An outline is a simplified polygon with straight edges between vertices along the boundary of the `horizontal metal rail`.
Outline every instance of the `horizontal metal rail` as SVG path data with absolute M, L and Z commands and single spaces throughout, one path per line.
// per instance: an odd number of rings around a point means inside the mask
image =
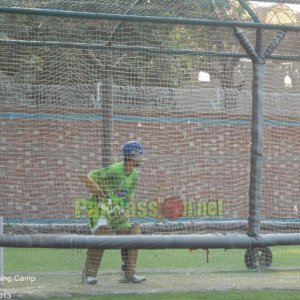
M 109 46 L 112 51 L 119 51 L 142 52 L 164 54 L 178 55 L 199 56 L 224 57 L 248 58 L 248 55 L 243 53 L 223 51 L 218 51 L 183 49 L 164 48 L 154 47 L 139 46 L 117 45 L 113 45 Z M 0 40 L 0 44 L 7 45 L 13 45 L 33 47 L 58 47 L 63 48 L 86 49 L 103 49 L 107 48 L 107 44 L 87 43 L 78 43 L 68 42 L 70 43 L 55 41 L 39 41 L 17 40 Z M 294 61 L 300 61 L 300 55 L 271 55 L 269 59 L 277 60 Z
M 288 4 L 299 4 L 299 2 L 296 2 L 299 0 L 247 0 L 250 2 L 254 2 L 252 1 L 264 3 L 277 4 L 283 4 L 281 3 Z
M 166 17 L 151 16 L 131 15 L 122 14 L 102 13 L 72 11 L 49 9 L 30 8 L 14 7 L 8 7 L 0 6 L 0 13 L 20 14 L 33 15 L 40 15 L 58 17 L 77 18 L 100 19 L 114 21 L 140 22 L 144 22 L 168 24 L 181 24 L 197 26 L 197 25 L 208 26 L 234 27 L 253 28 L 257 28 L 274 30 L 293 31 L 300 31 L 300 25 L 282 24 L 268 24 L 257 22 L 247 22 L 227 20 L 196 19 L 192 18 Z
M 184 249 L 209 249 L 216 248 L 235 249 L 263 247 L 285 245 L 300 245 L 300 233 L 293 233 L 291 234 L 264 234 L 254 237 L 244 234 L 220 234 L 188 235 L 156 235 L 146 236 L 142 235 L 122 236 L 103 236 L 81 235 L 51 235 L 47 234 L 17 235 L 4 234 L 0 236 L 0 247 L 44 248 L 66 248 L 83 249 L 87 248 L 116 249 L 128 248 L 129 249 L 167 249 L 171 248 Z

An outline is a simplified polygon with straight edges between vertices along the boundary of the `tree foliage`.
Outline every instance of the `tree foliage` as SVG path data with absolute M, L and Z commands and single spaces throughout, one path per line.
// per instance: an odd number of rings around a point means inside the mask
M 105 63 L 106 51 L 111 45 L 118 46 L 153 47 L 160 49 L 183 49 L 215 51 L 232 50 L 231 35 L 228 29 L 199 26 L 186 26 L 180 25 L 109 21 L 90 19 L 78 19 L 25 15 L 1 14 L 0 19 L 1 27 L 0 38 L 6 41 L 13 40 L 63 43 L 64 47 L 43 46 L 39 47 L 25 47 L 1 43 L 0 70 L 7 76 L 18 82 L 28 82 L 32 84 L 47 84 L 70 85 L 77 83 L 83 83 L 90 84 L 101 81 L 105 73 Z M 105 1 L 24 1 L 20 0 L 14 1 L 5 0 L 3 4 L 30 7 L 99 12 L 108 10 L 112 13 L 181 17 L 190 18 L 235 19 L 244 17 L 240 6 L 234 5 L 237 1 L 223 0 L 202 1 L 198 0 L 182 1 L 169 0 L 162 2 L 158 0 L 115 1 L 111 2 Z M 195 67 L 195 58 L 185 55 L 172 55 L 165 53 L 157 53 L 120 50 L 112 52 L 111 66 L 115 84 L 132 85 L 178 87 L 188 82 L 192 69 L 208 61 L 209 57 L 199 57 Z M 75 43 L 104 45 L 102 49 L 96 49 L 72 47 Z M 232 83 L 223 80 L 224 86 Z M 221 63 L 225 67 L 223 59 Z

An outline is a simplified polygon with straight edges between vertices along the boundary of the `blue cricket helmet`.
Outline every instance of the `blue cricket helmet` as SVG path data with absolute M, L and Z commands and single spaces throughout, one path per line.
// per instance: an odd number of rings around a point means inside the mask
M 122 146 L 122 151 L 123 155 L 129 157 L 127 156 L 142 155 L 144 154 L 144 149 L 142 145 L 139 142 L 135 141 L 130 141 L 126 143 Z

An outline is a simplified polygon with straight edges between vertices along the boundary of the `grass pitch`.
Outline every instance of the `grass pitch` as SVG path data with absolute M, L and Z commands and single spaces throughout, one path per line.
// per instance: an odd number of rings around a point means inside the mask
M 270 290 L 266 290 L 264 291 L 226 291 L 218 292 L 214 291 L 210 292 L 200 292 L 178 293 L 170 293 L 148 294 L 142 296 L 143 300 L 209 300 L 271 300 L 296 300 L 300 299 L 300 291 L 292 291 L 278 290 L 274 291 Z M 128 295 L 107 295 L 86 297 L 78 296 L 73 297 L 72 299 L 79 300 L 85 299 L 86 300 L 94 300 L 98 299 L 105 300 L 141 300 L 141 295 L 130 294 Z M 58 300 L 57 298 L 51 300 Z
M 2 290 L 11 294 L 16 298 L 25 299 L 29 297 L 53 299 L 59 299 L 72 296 L 73 299 L 105 299 L 108 294 L 110 300 L 116 299 L 145 299 L 150 295 L 152 300 L 159 299 L 203 299 L 212 293 L 211 299 L 219 299 L 226 300 L 225 296 L 230 294 L 231 299 L 297 299 L 295 295 L 300 294 L 299 282 L 300 278 L 300 247 L 278 247 L 272 247 L 273 259 L 271 267 L 267 269 L 248 270 L 244 263 L 245 250 L 232 249 L 232 250 L 217 249 L 190 251 L 184 249 L 140 250 L 137 271 L 148 279 L 143 285 L 123 284 L 118 282 L 121 263 L 120 250 L 106 250 L 98 277 L 98 285 L 88 286 L 81 283 L 80 276 L 85 258 L 86 250 L 66 249 L 32 249 L 4 248 L 4 266 L 5 276 L 11 276 L 11 282 L 4 282 Z M 261 292 L 272 288 L 274 296 L 260 298 L 252 295 L 254 291 Z M 239 294 L 239 290 L 251 290 L 252 298 L 242 298 L 243 294 Z M 281 298 L 276 298 L 278 289 L 290 290 L 288 294 Z M 14 276 L 25 276 L 25 278 L 34 278 L 34 280 L 13 280 Z M 85 295 L 97 295 L 97 298 L 89 297 Z M 233 298 L 236 292 L 239 298 Z M 134 298 L 131 294 L 135 295 L 140 298 Z

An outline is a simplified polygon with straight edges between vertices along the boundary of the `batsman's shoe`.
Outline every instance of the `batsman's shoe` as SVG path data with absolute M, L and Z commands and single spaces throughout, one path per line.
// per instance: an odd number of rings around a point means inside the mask
M 83 283 L 92 284 L 96 284 L 98 282 L 96 278 L 97 277 L 91 276 L 82 276 L 82 281 Z
M 125 276 L 125 274 L 121 274 L 121 277 L 119 281 L 121 283 L 141 283 L 145 281 L 146 279 L 145 277 L 136 275 L 129 276 Z

